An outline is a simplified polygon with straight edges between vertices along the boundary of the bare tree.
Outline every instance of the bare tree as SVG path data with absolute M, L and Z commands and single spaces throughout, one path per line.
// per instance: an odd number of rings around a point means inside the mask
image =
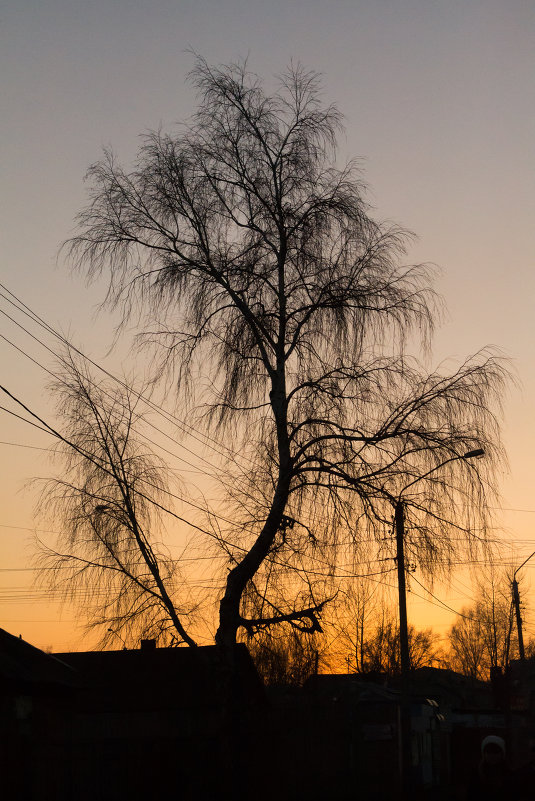
M 62 459 L 62 477 L 43 482 L 39 508 L 59 525 L 61 536 L 55 550 L 42 544 L 38 555 L 41 579 L 82 608 L 88 627 L 101 629 L 103 645 L 113 641 L 114 637 L 136 639 L 140 636 L 159 637 L 162 642 L 196 644 L 184 627 L 183 609 L 176 602 L 179 565 L 157 544 L 153 529 L 162 527 L 159 511 L 167 497 L 167 470 L 142 441 L 136 428 L 141 422 L 138 394 L 106 381 L 96 384 L 81 360 L 68 353 L 62 362 L 56 382 L 51 388 L 58 402 L 58 412 L 66 436 L 57 440 L 56 455 Z
M 474 679 L 487 679 L 490 674 L 490 667 L 483 634 L 483 626 L 477 618 L 472 616 L 475 610 L 468 608 L 463 608 L 458 619 L 453 625 L 449 633 L 449 650 L 448 663 L 451 668 Z
M 383 673 L 389 676 L 401 675 L 400 638 L 399 625 L 395 620 L 395 610 L 391 610 L 391 616 L 384 619 L 368 632 L 367 636 L 363 643 L 359 643 L 358 650 L 362 656 L 357 671 L 361 673 L 376 672 Z M 442 655 L 438 636 L 430 629 L 418 630 L 413 626 L 409 624 L 408 632 L 410 668 L 414 670 L 423 667 L 436 667 L 442 665 Z
M 362 581 L 349 587 L 342 601 L 337 604 L 337 620 L 333 627 L 339 632 L 333 644 L 332 658 L 339 663 L 345 658 L 349 669 L 359 674 L 379 673 L 390 677 L 401 674 L 400 638 L 397 608 L 384 592 L 378 591 L 376 587 Z M 438 636 L 430 629 L 417 630 L 412 624 L 408 629 L 409 655 L 411 670 L 426 666 L 440 666 L 443 662 L 443 654 Z
M 490 569 L 481 576 L 474 605 L 463 609 L 449 631 L 449 663 L 452 668 L 473 678 L 488 680 L 494 670 L 506 671 L 511 659 L 518 658 L 518 643 L 514 626 L 514 613 L 511 600 L 511 582 L 505 573 L 501 576 L 496 575 L 494 570 Z
M 310 677 L 318 672 L 320 665 L 320 644 L 315 633 L 302 633 L 293 627 L 281 629 L 277 631 L 267 630 L 247 643 L 256 668 L 267 685 L 279 685 L 300 686 Z
M 409 482 L 427 475 L 405 499 L 409 558 L 433 567 L 453 554 L 452 529 L 470 536 L 474 524 L 485 529 L 485 497 L 500 450 L 495 415 L 505 374 L 499 362 L 487 351 L 469 359 L 453 374 L 427 373 L 406 352 L 406 343 L 417 335 L 427 342 L 437 310 L 427 266 L 403 264 L 409 235 L 398 227 L 374 221 L 364 200 L 362 182 L 354 165 L 336 166 L 336 137 L 342 120 L 336 108 L 323 105 L 317 76 L 298 68 L 283 75 L 271 96 L 244 66 L 213 68 L 199 58 L 191 77 L 199 93 L 199 108 L 190 125 L 177 135 L 148 134 L 132 171 L 123 171 L 111 151 L 89 170 L 91 201 L 78 217 L 79 233 L 69 244 L 69 253 L 89 275 L 110 274 L 108 301 L 122 308 L 125 320 L 138 313 L 145 319 L 146 338 L 163 352 L 161 370 L 206 413 L 202 421 L 209 431 L 224 435 L 235 453 L 226 466 L 233 483 L 228 502 L 244 522 L 225 531 L 233 562 L 220 597 L 217 643 L 232 647 L 240 627 L 252 632 L 283 621 L 317 632 L 322 608 L 330 596 L 338 546 L 352 550 L 391 523 L 391 502 Z M 476 467 L 459 458 L 465 451 L 483 446 L 488 458 Z M 237 456 L 251 458 L 253 467 L 237 471 Z M 199 384 L 205 394 L 194 396 Z M 196 381 L 199 370 L 207 380 Z

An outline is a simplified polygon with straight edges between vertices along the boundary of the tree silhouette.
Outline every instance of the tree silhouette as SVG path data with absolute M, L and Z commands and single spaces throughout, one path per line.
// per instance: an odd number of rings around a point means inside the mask
M 199 57 L 191 76 L 199 94 L 199 107 L 190 125 L 174 136 L 157 132 L 146 136 L 133 169 L 124 171 L 110 151 L 89 170 L 90 201 L 78 218 L 79 232 L 67 245 L 72 259 L 90 276 L 109 275 L 108 302 L 122 310 L 125 321 L 141 314 L 146 339 L 160 356 L 159 375 L 173 381 L 182 398 L 189 397 L 193 409 L 202 409 L 206 430 L 224 437 L 234 453 L 225 466 L 230 485 L 228 505 L 243 522 L 223 531 L 232 562 L 220 597 L 217 642 L 231 648 L 241 628 L 251 633 L 285 621 L 309 633 L 319 630 L 322 607 L 334 592 L 332 585 L 338 554 L 356 553 L 362 540 L 381 535 L 392 519 L 391 500 L 407 484 L 448 460 L 456 459 L 418 483 L 406 501 L 408 557 L 433 569 L 453 554 L 452 531 L 469 535 L 474 524 L 485 527 L 485 499 L 500 452 L 495 414 L 504 380 L 504 369 L 491 352 L 482 351 L 450 374 L 426 372 L 407 349 L 407 342 L 427 343 L 438 309 L 431 285 L 432 271 L 425 265 L 404 265 L 409 235 L 395 225 L 375 222 L 364 199 L 364 187 L 355 164 L 336 165 L 336 139 L 342 119 L 335 107 L 323 105 L 317 76 L 298 67 L 284 74 L 272 95 L 243 64 L 214 69 Z M 473 448 L 485 448 L 486 461 L 475 466 L 456 458 Z M 253 466 L 237 470 L 237 457 L 248 458 Z
M 511 596 L 511 581 L 505 573 L 500 576 L 492 567 L 479 574 L 477 592 L 473 606 L 463 608 L 449 631 L 449 662 L 452 668 L 473 678 L 488 680 L 495 670 L 506 672 L 511 659 L 518 658 L 518 643 L 514 620 L 514 613 Z
M 317 640 L 315 634 L 301 633 L 294 628 L 278 631 L 275 637 L 270 629 L 251 640 L 248 645 L 252 658 L 261 677 L 267 685 L 279 685 L 300 686 L 310 677 L 318 672 L 320 664 L 320 655 L 321 645 Z
M 95 383 L 83 361 L 70 352 L 65 355 L 51 389 L 58 401 L 58 412 L 68 438 L 58 438 L 56 453 L 62 459 L 62 476 L 41 482 L 41 494 L 38 510 L 59 524 L 61 534 L 55 550 L 40 543 L 38 554 L 41 580 L 81 608 L 88 627 L 100 629 L 102 646 L 118 638 L 158 637 L 162 642 L 182 641 L 190 645 L 196 644 L 184 627 L 185 609 L 178 604 L 179 566 L 155 541 L 153 529 L 161 527 L 160 513 L 168 496 L 168 471 L 141 440 L 138 429 L 142 418 L 138 393 L 107 382 Z
M 345 662 L 348 670 L 360 674 L 376 673 L 391 677 L 401 675 L 400 630 L 398 608 L 386 592 L 379 592 L 377 584 L 362 579 L 352 583 L 337 597 L 335 614 L 331 609 L 331 616 L 336 618 L 331 624 L 337 634 L 331 649 L 331 659 L 337 669 Z M 438 636 L 430 629 L 419 629 L 409 624 L 408 630 L 409 661 L 412 670 L 427 666 L 441 666 L 444 662 L 444 656 Z

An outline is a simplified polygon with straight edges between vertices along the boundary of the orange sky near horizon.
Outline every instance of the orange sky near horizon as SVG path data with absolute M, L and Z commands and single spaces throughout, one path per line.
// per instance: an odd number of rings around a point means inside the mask
M 340 140 L 340 157 L 360 159 L 376 217 L 398 221 L 418 235 L 408 259 L 438 264 L 437 288 L 449 309 L 435 337 L 431 364 L 453 363 L 491 343 L 509 358 L 517 380 L 505 399 L 503 432 L 510 465 L 501 478 L 503 504 L 496 512 L 496 534 L 504 540 L 503 565 L 518 566 L 535 548 L 535 501 L 532 464 L 535 451 L 534 271 L 533 258 L 535 105 L 533 96 L 535 7 L 520 0 L 478 0 L 431 4 L 425 0 L 342 0 L 328 5 L 315 0 L 196 0 L 151 0 L 83 3 L 79 0 L 27 0 L 2 10 L 0 80 L 4 85 L 0 282 L 91 357 L 113 371 L 130 368 L 131 330 L 111 354 L 115 319 L 106 312 L 94 315 L 105 289 L 103 283 L 88 287 L 57 249 L 72 231 L 74 216 L 84 203 L 83 174 L 110 143 L 127 165 L 138 148 L 138 134 L 157 127 L 170 128 L 193 112 L 196 100 L 185 79 L 193 61 L 189 48 L 218 63 L 249 56 L 250 67 L 268 80 L 292 59 L 323 73 L 326 100 L 336 102 L 345 116 L 345 134 Z M 0 410 L 0 626 L 38 646 L 60 651 L 90 648 L 95 638 L 82 638 L 71 608 L 62 609 L 32 586 L 32 532 L 47 527 L 33 516 L 35 492 L 27 481 L 50 470 L 49 437 Z M 0 297 L 0 354 L 3 384 L 49 420 L 54 415 L 46 387 L 52 365 L 52 356 L 32 335 L 51 347 L 53 340 Z M 436 585 L 432 597 L 414 581 L 408 598 L 410 622 L 445 633 L 462 607 L 471 605 L 475 589 L 462 565 L 448 585 Z M 535 559 L 525 567 L 526 633 L 535 635 Z M 209 449 L 192 458 L 178 443 L 174 470 L 201 469 Z M 176 548 L 187 535 L 176 532 Z

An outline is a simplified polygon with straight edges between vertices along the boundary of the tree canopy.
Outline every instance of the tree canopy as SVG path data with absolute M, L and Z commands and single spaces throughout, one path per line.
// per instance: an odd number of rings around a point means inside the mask
M 154 133 L 145 136 L 135 164 L 126 171 L 110 150 L 89 171 L 90 199 L 78 217 L 78 233 L 68 244 L 69 255 L 88 276 L 109 276 L 108 302 L 121 309 L 124 320 L 138 319 L 145 339 L 159 356 L 157 376 L 173 384 L 179 402 L 198 412 L 207 431 L 226 440 L 234 452 L 225 463 L 229 507 L 241 523 L 219 531 L 232 563 L 220 589 L 217 643 L 231 646 L 241 629 L 251 633 L 284 621 L 306 631 L 318 631 L 323 604 L 336 592 L 336 567 L 339 556 L 358 564 L 361 543 L 383 536 L 392 519 L 392 502 L 405 492 L 408 558 L 432 569 L 452 557 L 460 532 L 469 541 L 476 525 L 483 539 L 494 469 L 501 454 L 496 414 L 505 377 L 503 366 L 490 350 L 469 358 L 452 373 L 426 371 L 406 343 L 428 343 L 438 311 L 429 266 L 405 264 L 410 235 L 396 225 L 374 221 L 357 165 L 338 166 L 336 144 L 342 117 L 335 107 L 324 104 L 318 75 L 296 68 L 285 73 L 272 93 L 242 64 L 215 68 L 199 57 L 190 76 L 200 99 L 193 119 L 176 134 Z M 463 461 L 463 453 L 483 447 L 487 458 L 476 465 Z M 237 467 L 236 454 L 248 458 L 247 469 Z

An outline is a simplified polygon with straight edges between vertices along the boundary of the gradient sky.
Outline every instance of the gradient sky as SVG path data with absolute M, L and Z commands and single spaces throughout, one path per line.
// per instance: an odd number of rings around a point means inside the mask
M 535 8 L 529 0 L 387 0 L 318 2 L 314 0 L 150 0 L 19 0 L 0 9 L 1 153 L 0 280 L 51 324 L 62 329 L 93 358 L 117 366 L 120 355 L 106 356 L 114 323 L 107 314 L 95 317 L 95 304 L 102 298 L 103 286 L 88 288 L 57 253 L 84 201 L 83 173 L 109 144 L 126 164 L 137 150 L 139 133 L 161 126 L 167 130 L 194 111 L 195 97 L 185 78 L 193 63 L 191 49 L 215 64 L 248 57 L 250 68 L 268 79 L 292 60 L 323 73 L 326 100 L 335 101 L 345 115 L 346 135 L 340 140 L 340 159 L 360 158 L 377 216 L 395 220 L 418 234 L 409 259 L 435 262 L 441 271 L 437 284 L 449 310 L 435 340 L 433 362 L 461 358 L 488 344 L 499 346 L 510 359 L 518 381 L 505 404 L 504 434 L 511 470 L 502 477 L 503 507 L 496 520 L 514 545 L 511 557 L 517 564 L 535 548 L 535 498 L 532 465 L 535 453 L 534 274 L 533 268 L 534 172 L 534 60 Z M 0 449 L 0 626 L 43 646 L 82 647 L 65 609 L 61 623 L 28 589 L 31 573 L 5 570 L 29 566 L 28 530 L 33 524 L 31 490 L 22 491 L 24 481 L 49 469 L 41 451 L 1 444 Z M 50 414 L 46 374 L 5 341 L 0 339 L 1 381 L 45 416 Z M 0 441 L 47 447 L 45 436 L 0 411 Z M 0 334 L 50 367 L 49 354 L 1 314 Z M 454 616 L 414 597 L 409 610 L 415 622 L 433 623 L 442 634 Z M 469 602 L 470 590 L 466 577 L 435 593 L 456 609 Z M 535 633 L 535 596 L 525 620 Z

